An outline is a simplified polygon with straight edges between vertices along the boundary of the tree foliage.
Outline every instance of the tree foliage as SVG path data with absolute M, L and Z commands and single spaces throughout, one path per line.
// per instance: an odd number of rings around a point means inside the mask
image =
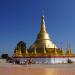
M 26 43 L 22 41 L 20 41 L 21 42 L 18 42 L 16 49 L 15 47 L 15 52 L 17 50 L 21 50 L 22 54 L 26 49 Z

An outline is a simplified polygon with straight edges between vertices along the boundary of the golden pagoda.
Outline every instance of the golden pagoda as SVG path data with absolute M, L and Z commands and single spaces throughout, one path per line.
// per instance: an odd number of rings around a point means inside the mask
M 42 55 L 46 54 L 44 55 L 50 54 L 48 55 L 53 54 L 54 56 L 54 52 L 53 52 L 55 48 L 57 51 L 58 47 L 52 42 L 51 37 L 50 39 L 48 32 L 47 34 L 45 23 L 44 16 L 42 16 L 41 24 L 40 31 L 37 36 L 36 40 L 35 41 L 30 47 L 29 49 L 33 51 L 35 50 L 35 47 L 38 55 L 40 54 Z
M 24 60 L 24 61 L 33 58 L 31 59 L 35 62 L 40 62 L 38 63 L 42 62 L 47 63 L 45 62 L 50 63 L 62 63 L 64 61 L 65 63 L 67 58 L 73 58 L 71 59 L 75 60 L 75 54 L 73 54 L 71 49 L 70 48 L 68 49 L 67 50 L 65 54 L 62 48 L 59 48 L 54 44 L 49 36 L 48 32 L 47 34 L 45 23 L 44 16 L 42 16 L 41 25 L 40 30 L 35 41 L 30 47 L 30 48 L 27 49 L 26 46 L 26 44 L 22 41 L 19 42 L 16 47 L 14 52 L 14 56 L 12 56 L 16 59 L 19 59 L 20 62 L 20 58 L 21 60 L 23 56 Z
M 15 53 L 15 54 L 19 54 L 20 56 L 23 55 L 23 57 L 30 57 L 30 56 L 44 56 L 44 55 L 51 56 L 51 55 L 53 56 L 53 55 L 56 55 L 57 56 L 57 55 L 63 55 L 65 53 L 63 52 L 64 51 L 57 47 L 56 45 L 52 42 L 51 38 L 49 37 L 49 35 L 46 30 L 46 31 L 45 20 L 44 20 L 44 16 L 42 16 L 42 20 L 41 20 L 41 27 L 40 27 L 40 30 L 34 43 L 30 46 L 30 48 L 28 49 L 26 47 L 24 47 L 25 46 L 23 41 L 20 41 L 18 44 L 19 45 L 19 47 L 17 51 L 19 52 L 19 50 L 20 50 L 20 52 L 22 52 L 22 53 L 20 53 L 20 54 L 19 53 Z M 20 47 L 21 47 L 21 50 L 20 50 Z M 20 55 L 20 54 L 22 54 Z
M 39 48 L 45 48 L 43 47 L 48 48 L 54 48 L 54 45 L 56 49 L 57 47 L 51 40 L 48 33 L 47 34 L 45 23 L 44 16 L 42 16 L 41 26 L 40 31 L 38 34 L 36 41 L 32 44 L 30 48 L 36 48 L 34 47 Z

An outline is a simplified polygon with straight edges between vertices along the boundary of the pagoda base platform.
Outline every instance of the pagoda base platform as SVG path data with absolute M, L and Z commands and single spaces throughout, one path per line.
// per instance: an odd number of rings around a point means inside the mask
M 60 56 L 54 56 L 56 57 L 52 56 L 54 57 L 16 57 L 12 58 L 15 60 L 13 61 L 19 61 L 20 63 L 24 63 L 28 61 L 29 61 L 35 64 L 45 63 L 46 64 L 53 63 L 51 64 L 58 63 L 67 63 L 68 58 L 69 59 L 73 62 L 75 62 L 75 57 L 71 57 L 67 56 L 68 57 Z

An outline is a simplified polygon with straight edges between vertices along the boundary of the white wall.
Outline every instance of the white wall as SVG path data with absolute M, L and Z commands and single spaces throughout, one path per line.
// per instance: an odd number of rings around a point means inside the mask
M 40 63 L 66 63 L 68 59 L 68 58 L 31 58 L 33 62 Z M 17 59 L 21 62 L 24 62 L 26 60 L 31 59 L 29 58 L 15 58 Z M 75 58 L 69 58 L 70 59 L 75 62 Z

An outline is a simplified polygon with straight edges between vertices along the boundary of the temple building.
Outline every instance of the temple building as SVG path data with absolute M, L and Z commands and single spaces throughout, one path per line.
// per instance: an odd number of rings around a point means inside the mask
M 30 47 L 31 48 L 26 48 L 26 44 L 22 41 L 21 41 L 18 43 L 16 48 L 15 48 L 13 57 L 15 60 L 19 60 L 22 61 L 27 60 L 31 58 L 33 62 L 38 63 L 65 63 L 68 58 L 73 59 L 71 60 L 75 61 L 75 55 L 73 54 L 71 49 L 69 49 L 71 48 L 67 49 L 66 53 L 64 52 L 65 51 L 60 48 L 58 48 L 56 44 L 52 42 L 52 40 L 46 30 L 45 19 L 44 21 L 44 16 L 42 16 L 41 25 L 40 30 L 35 41 L 34 42 Z

